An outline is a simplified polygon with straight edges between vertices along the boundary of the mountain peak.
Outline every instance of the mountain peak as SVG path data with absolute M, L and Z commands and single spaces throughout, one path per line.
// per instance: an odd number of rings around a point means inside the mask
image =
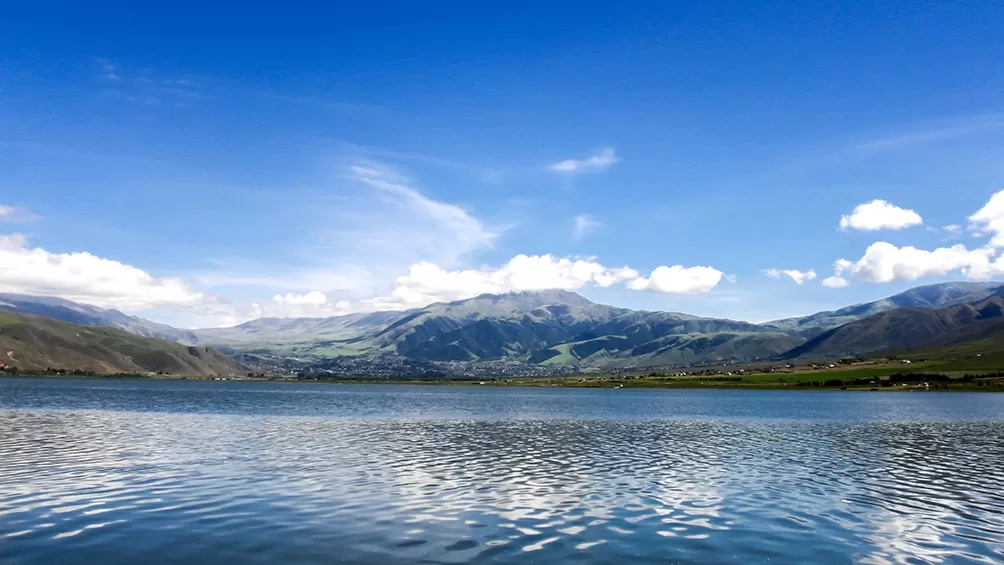
M 515 291 L 499 294 L 482 294 L 477 298 L 486 297 L 491 297 L 502 299 L 509 297 L 518 297 L 530 300 L 535 300 L 552 304 L 575 303 L 583 303 L 594 304 L 584 297 L 574 292 L 562 289 L 544 289 L 542 290 Z
M 460 307 L 466 305 L 492 305 L 501 306 L 506 305 L 516 309 L 525 309 L 530 310 L 541 307 L 555 305 L 577 306 L 579 307 L 592 306 L 596 304 L 577 293 L 560 289 L 545 289 L 547 290 L 515 291 L 497 294 L 485 293 L 472 298 L 450 302 L 444 305 L 453 308 Z

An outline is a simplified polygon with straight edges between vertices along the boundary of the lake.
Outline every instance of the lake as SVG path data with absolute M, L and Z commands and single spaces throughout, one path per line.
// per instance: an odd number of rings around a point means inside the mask
M 703 390 L 566 389 L 29 378 L 0 378 L 0 563 L 203 564 L 217 563 L 348 564 L 461 563 L 495 564 L 800 563 L 1004 563 L 1004 394 Z

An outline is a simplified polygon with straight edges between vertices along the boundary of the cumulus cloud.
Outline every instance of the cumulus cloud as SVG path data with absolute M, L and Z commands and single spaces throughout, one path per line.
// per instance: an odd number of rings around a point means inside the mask
M 577 240 L 583 239 L 586 235 L 599 228 L 602 224 L 591 215 L 580 215 L 573 218 L 573 228 L 572 237 Z
M 852 229 L 861 231 L 894 230 L 900 230 L 923 223 L 921 216 L 913 210 L 901 208 L 884 200 L 877 199 L 870 202 L 857 205 L 850 215 L 842 215 L 838 226 L 842 229 Z
M 192 306 L 212 302 L 212 298 L 194 288 L 188 282 L 175 278 L 158 278 L 136 267 L 85 252 L 63 253 L 52 253 L 40 248 L 30 248 L 27 236 L 20 234 L 0 235 L 0 292 L 7 292 L 60 297 L 74 301 L 101 307 L 137 310 L 170 306 Z
M 998 258 L 994 258 L 996 251 L 991 248 L 969 249 L 962 244 L 930 250 L 919 249 L 911 246 L 899 247 L 887 242 L 877 242 L 868 247 L 863 256 L 857 261 L 841 259 L 834 263 L 835 275 L 839 277 L 846 273 L 870 282 L 881 283 L 899 281 L 914 281 L 926 276 L 943 276 L 956 271 L 971 279 L 984 279 L 1004 272 L 1004 263 Z
M 24 209 L 0 204 L 0 222 L 17 222 L 19 223 L 35 221 L 39 219 L 38 216 Z
M 464 270 L 447 270 L 437 265 L 425 262 L 412 265 L 407 274 L 397 278 L 390 296 L 376 298 L 365 302 L 380 309 L 392 309 L 421 306 L 434 302 L 465 299 L 486 293 L 498 294 L 514 291 L 529 291 L 555 289 L 575 290 L 590 286 L 607 287 L 639 278 L 639 272 L 629 268 L 609 268 L 591 259 L 579 259 L 561 258 L 550 255 L 521 255 L 514 257 L 502 267 Z
M 710 291 L 717 286 L 724 276 L 723 272 L 708 266 L 684 267 L 680 265 L 673 266 L 662 266 L 655 268 L 649 277 L 639 277 L 627 283 L 628 288 L 634 290 L 648 290 L 665 293 L 680 294 L 696 294 Z
M 828 288 L 842 288 L 848 286 L 849 282 L 845 278 L 838 276 L 832 276 L 828 277 L 822 281 L 822 285 Z
M 359 301 L 331 301 L 322 292 L 276 295 L 271 304 L 254 305 L 249 317 L 274 316 L 329 316 L 360 312 L 399 310 L 425 306 L 432 303 L 467 299 L 483 294 L 502 294 L 510 292 L 560 289 L 573 291 L 591 286 L 604 288 L 623 283 L 628 289 L 680 294 L 691 294 L 710 291 L 723 279 L 723 273 L 710 267 L 661 266 L 652 271 L 649 277 L 643 277 L 637 270 L 627 267 L 607 267 L 592 259 L 520 254 L 500 267 L 462 270 L 449 270 L 428 261 L 412 265 L 406 274 L 397 277 L 389 294 Z
M 779 280 L 783 277 L 787 277 L 789 278 L 798 285 L 802 285 L 806 281 L 815 279 L 817 276 L 816 272 L 812 269 L 804 271 L 789 269 L 781 269 L 771 268 L 761 271 L 764 275 L 775 280 Z
M 568 159 L 553 164 L 549 167 L 552 171 L 569 174 L 592 172 L 600 172 L 608 168 L 617 163 L 620 159 L 617 157 L 613 148 L 606 148 L 597 154 L 584 159 Z
M 993 247 L 1004 247 L 1004 189 L 994 194 L 982 208 L 969 217 L 970 225 L 974 232 L 985 235 L 990 235 L 991 239 L 988 244 Z
M 313 291 L 305 294 L 296 294 L 288 293 L 284 295 L 274 295 L 273 300 L 278 304 L 287 304 L 292 306 L 305 305 L 317 305 L 327 303 L 327 298 L 325 294 L 318 291 Z

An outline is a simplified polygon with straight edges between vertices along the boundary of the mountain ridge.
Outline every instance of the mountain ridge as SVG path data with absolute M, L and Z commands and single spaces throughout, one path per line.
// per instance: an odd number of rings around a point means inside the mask
M 773 358 L 809 350 L 804 346 L 822 336 L 829 340 L 839 327 L 885 313 L 911 309 L 928 310 L 984 299 L 1004 289 L 1000 283 L 949 282 L 917 287 L 883 299 L 801 317 L 757 323 L 672 312 L 636 310 L 595 303 L 576 293 L 562 290 L 483 294 L 469 299 L 438 303 L 402 311 L 363 313 L 314 318 L 258 318 L 233 327 L 184 331 L 109 310 L 104 310 L 57 299 L 43 299 L 32 305 L 26 295 L 0 295 L 0 309 L 16 308 L 10 302 L 18 300 L 24 309 L 56 314 L 97 325 L 110 325 L 142 335 L 152 333 L 184 343 L 217 346 L 232 354 L 251 355 L 271 363 L 287 359 L 305 362 L 335 358 L 378 359 L 397 357 L 432 363 L 464 363 L 499 361 L 551 367 L 641 367 Z M 887 349 L 904 345 L 888 335 Z M 835 355 L 841 346 L 831 344 L 826 350 Z
M 71 323 L 87 325 L 116 327 L 137 335 L 194 344 L 197 338 L 192 332 L 178 329 L 168 325 L 125 314 L 115 309 L 104 309 L 56 297 L 49 297 L 12 293 L 0 293 L 0 311 L 5 311 L 40 315 Z
M 1004 294 L 998 293 L 977 301 L 954 304 L 940 308 L 907 307 L 883 312 L 831 329 L 786 353 L 785 357 L 791 358 L 806 357 L 827 357 L 853 355 L 869 355 L 888 352 L 945 347 L 972 340 L 976 340 L 999 334 L 1004 328 Z

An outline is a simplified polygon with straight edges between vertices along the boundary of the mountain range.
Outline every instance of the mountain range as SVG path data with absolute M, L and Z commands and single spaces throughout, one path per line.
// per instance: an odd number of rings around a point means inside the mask
M 967 339 L 985 339 L 1004 328 L 1004 321 L 998 320 L 1004 287 L 999 283 L 953 282 L 918 287 L 885 299 L 826 312 L 757 324 L 735 320 L 699 317 L 680 313 L 633 310 L 594 303 L 577 294 L 565 291 L 520 292 L 498 295 L 487 295 L 405 311 L 356 314 L 326 318 L 262 318 L 229 328 L 181 330 L 114 311 L 77 304 L 66 300 L 16 295 L 0 295 L 0 310 L 42 315 L 73 323 L 113 327 L 142 336 L 165 339 L 199 347 L 213 346 L 229 354 L 268 363 L 292 359 L 307 363 L 331 358 L 371 360 L 399 358 L 436 363 L 506 362 L 543 367 L 603 368 L 664 366 L 736 360 L 861 355 L 958 343 Z

